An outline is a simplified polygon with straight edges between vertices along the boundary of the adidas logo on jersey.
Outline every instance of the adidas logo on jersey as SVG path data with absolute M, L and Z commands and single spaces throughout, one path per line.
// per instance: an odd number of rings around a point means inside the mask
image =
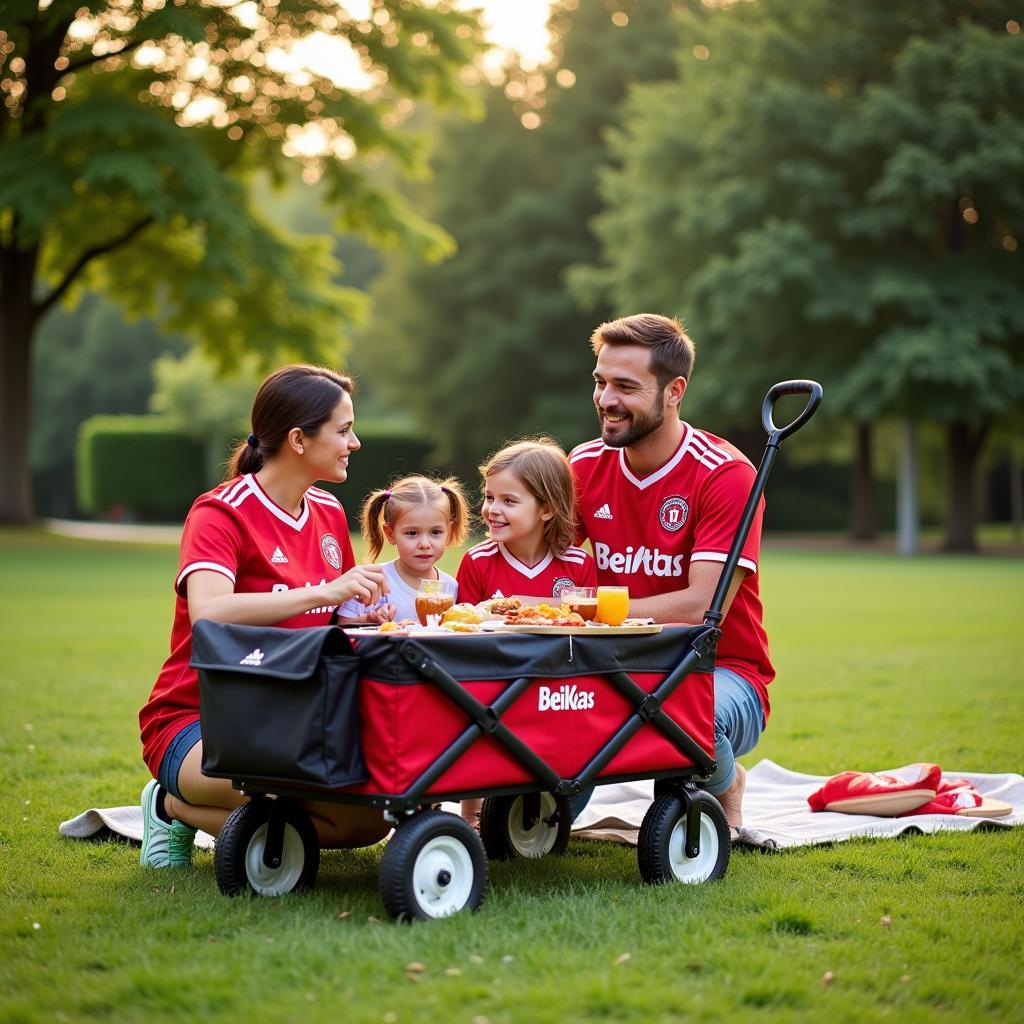
M 270 559 L 271 563 L 280 564 L 284 564 L 288 562 L 287 558 L 283 553 L 280 547 L 276 547 Z
M 555 690 L 543 685 L 539 687 L 538 704 L 538 711 L 582 710 L 594 708 L 595 691 L 579 691 L 576 685 L 564 684 Z
M 686 559 L 686 555 L 674 555 L 661 552 L 658 548 L 649 549 L 643 545 L 635 549 L 628 545 L 624 552 L 613 552 L 608 544 L 596 543 L 594 550 L 595 559 L 598 570 L 609 570 L 616 573 L 627 574 L 637 574 L 642 573 L 647 576 L 672 577 L 683 575 Z
M 258 648 L 245 656 L 239 663 L 242 666 L 260 666 L 265 656 L 263 652 Z
M 594 517 L 603 519 L 612 520 L 614 517 L 607 502 L 594 513 Z

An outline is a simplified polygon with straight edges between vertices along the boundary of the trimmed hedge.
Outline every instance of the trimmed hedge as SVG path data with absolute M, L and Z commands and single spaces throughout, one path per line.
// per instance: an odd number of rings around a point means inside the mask
M 208 488 L 204 472 L 204 453 L 202 445 L 171 428 L 165 418 L 157 416 L 116 416 L 104 415 L 88 418 L 80 427 L 76 452 L 76 485 L 78 505 L 93 516 L 155 521 L 182 521 L 195 498 Z

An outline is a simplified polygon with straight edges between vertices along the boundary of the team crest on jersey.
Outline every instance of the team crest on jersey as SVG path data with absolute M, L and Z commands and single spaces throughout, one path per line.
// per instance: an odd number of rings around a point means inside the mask
M 684 526 L 687 520 L 689 511 L 687 501 L 679 496 L 673 496 L 666 499 L 662 504 L 659 511 L 659 519 L 663 528 L 671 532 L 676 532 Z
M 333 535 L 327 534 L 322 537 L 321 542 L 321 547 L 323 555 L 327 562 L 335 569 L 340 569 L 342 562 L 342 553 L 341 548 L 337 540 Z
M 559 577 L 554 582 L 552 590 L 552 598 L 560 598 L 564 590 L 575 586 L 574 581 L 567 577 Z

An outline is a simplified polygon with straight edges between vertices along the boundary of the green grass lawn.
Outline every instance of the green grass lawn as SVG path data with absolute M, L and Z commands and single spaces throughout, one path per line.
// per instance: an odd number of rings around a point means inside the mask
M 633 849 L 576 840 L 565 857 L 491 866 L 490 894 L 480 913 L 405 927 L 388 922 L 376 890 L 381 849 L 325 854 L 314 892 L 272 900 L 227 900 L 216 891 L 210 853 L 200 853 L 191 872 L 141 871 L 136 846 L 60 840 L 57 823 L 86 807 L 133 803 L 148 776 L 140 759 L 136 716 L 168 647 L 175 549 L 59 540 L 38 532 L 0 531 L 0 877 L 0 1021 L 25 1021 L 419 1021 L 700 1021 L 1024 1020 L 1019 977 L 1024 955 L 1024 830 L 921 836 L 768 854 L 738 851 L 718 885 L 648 888 L 639 882 Z M 771 550 L 763 555 L 762 584 L 778 676 L 768 732 L 747 766 L 766 756 L 797 770 L 818 773 L 936 760 L 949 769 L 1020 772 L 1024 767 L 1024 673 L 1021 669 L 1024 560 L 928 557 L 910 561 L 876 554 Z M 426 965 L 424 974 L 406 975 L 411 960 Z

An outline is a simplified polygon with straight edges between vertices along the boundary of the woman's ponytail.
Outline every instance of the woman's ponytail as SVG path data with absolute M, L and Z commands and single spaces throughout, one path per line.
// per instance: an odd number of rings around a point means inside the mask
M 254 473 L 262 468 L 264 460 L 261 453 L 259 440 L 255 434 L 250 433 L 247 438 L 236 445 L 229 459 L 226 479 L 233 479 L 240 475 Z

